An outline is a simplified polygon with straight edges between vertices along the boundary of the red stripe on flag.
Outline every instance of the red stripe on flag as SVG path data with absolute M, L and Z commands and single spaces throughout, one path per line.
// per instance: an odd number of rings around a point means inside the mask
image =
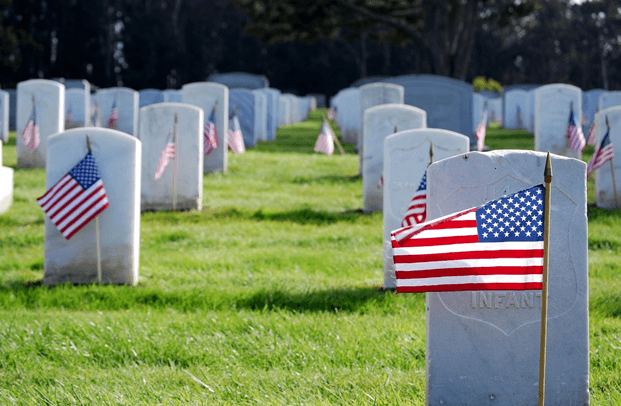
M 434 292 L 470 291 L 475 290 L 542 290 L 542 282 L 526 282 L 524 283 L 486 283 L 464 284 L 438 285 L 411 287 L 397 287 L 397 293 L 411 293 Z
M 100 208 L 97 212 L 92 215 L 85 221 L 83 221 L 80 227 L 76 227 L 71 233 L 64 237 L 68 240 L 85 225 L 89 223 L 92 219 L 96 217 L 105 209 L 109 206 L 109 203 L 106 203 L 105 205 Z
M 408 279 L 420 279 L 436 277 L 449 277 L 460 276 L 483 275 L 494 275 L 498 274 L 511 275 L 542 274 L 543 266 L 539 265 L 540 266 L 534 266 L 514 267 L 510 266 L 490 267 L 451 268 L 420 271 L 396 271 L 397 279 L 403 280 Z
M 408 263 L 417 262 L 415 263 L 457 260 L 484 259 L 513 258 L 539 258 L 543 256 L 543 249 L 539 249 L 527 250 L 506 250 L 484 251 L 476 251 L 454 252 L 434 254 L 412 255 L 394 255 L 394 263 Z

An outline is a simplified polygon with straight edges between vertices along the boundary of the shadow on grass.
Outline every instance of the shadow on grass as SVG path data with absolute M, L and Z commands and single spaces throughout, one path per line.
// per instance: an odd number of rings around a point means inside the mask
M 594 205 L 596 204 L 587 204 L 587 217 L 589 221 L 596 221 L 602 219 L 611 219 L 621 221 L 621 210 L 617 209 L 611 209 L 599 208 Z
M 281 289 L 234 293 L 216 291 L 210 292 L 203 289 L 164 291 L 152 288 L 109 285 L 73 285 L 69 283 L 46 288 L 40 281 L 26 283 L 9 282 L 0 287 L 0 308 L 5 310 L 16 309 L 59 309 L 85 311 L 147 309 L 157 310 L 174 309 L 182 312 L 230 310 L 245 309 L 255 311 L 270 311 L 285 310 L 295 312 L 327 312 L 338 311 L 354 313 L 367 311 L 369 309 L 393 309 L 396 299 L 393 291 L 386 291 L 373 287 L 355 287 L 294 292 Z M 418 306 L 424 303 L 424 295 L 407 295 Z
M 309 224 L 319 225 L 332 224 L 339 222 L 348 222 L 352 223 L 363 217 L 367 217 L 373 215 L 365 213 L 361 210 L 349 210 L 338 213 L 316 210 L 309 208 L 302 208 L 293 210 L 280 212 L 266 213 L 260 210 L 253 214 L 252 218 L 257 220 L 266 221 L 291 222 L 304 225 Z
M 292 184 L 299 184 L 303 185 L 308 184 L 347 184 L 359 182 L 361 180 L 361 176 L 358 174 L 356 175 L 327 175 L 315 177 L 297 177 L 292 180 Z
M 591 297 L 589 301 L 589 312 L 591 313 L 600 315 L 606 317 L 617 318 L 621 318 L 621 293 L 616 293 L 603 296 Z

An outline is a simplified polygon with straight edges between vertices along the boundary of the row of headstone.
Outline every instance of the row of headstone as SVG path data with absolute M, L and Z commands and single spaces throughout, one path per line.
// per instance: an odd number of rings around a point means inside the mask
M 621 180 L 614 173 L 621 174 L 621 166 L 616 164 L 614 157 L 598 169 L 593 172 L 595 186 L 594 187 L 594 194 L 595 206 L 608 209 L 617 209 L 621 208 Z M 621 146 L 621 104 L 601 110 L 595 114 L 594 121 L 595 122 L 596 146 L 599 146 L 608 131 L 610 143 L 614 146 Z M 617 158 L 616 162 L 620 162 Z
M 8 92 L 0 89 L 0 140 L 3 142 L 8 142 L 9 136 L 9 100 L 10 97 Z
M 12 203 L 13 199 L 13 169 L 8 167 L 3 167 L 2 148 L 3 141 L 0 141 L 0 214 L 8 210 Z

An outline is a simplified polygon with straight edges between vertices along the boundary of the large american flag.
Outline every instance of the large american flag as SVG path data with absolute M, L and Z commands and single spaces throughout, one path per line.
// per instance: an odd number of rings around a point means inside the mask
M 483 205 L 452 214 L 424 223 L 395 230 L 391 234 L 394 261 L 396 272 L 397 292 L 461 291 L 466 290 L 521 290 L 542 288 L 543 254 L 543 207 L 545 188 L 539 185 L 489 202 Z
M 318 138 L 314 147 L 314 151 L 317 152 L 323 153 L 327 155 L 332 155 L 334 151 L 334 135 L 327 121 L 323 120 L 322 126 Z
M 577 126 L 574 117 L 573 111 L 574 110 L 570 111 L 569 123 L 568 127 L 567 134 L 570 140 L 570 148 L 577 151 L 582 151 L 586 145 L 586 142 L 582 131 L 581 126 Z
M 401 226 L 406 227 L 425 222 L 426 218 L 426 201 L 427 171 L 426 169 L 421 180 L 418 188 L 406 212 L 403 220 Z
M 243 135 L 241 131 L 241 127 L 237 115 L 233 115 L 229 125 L 229 128 L 227 141 L 228 147 L 234 154 L 241 153 L 245 152 L 245 147 L 243 139 Z
M 43 195 L 36 200 L 53 223 L 67 240 L 110 205 L 99 172 L 98 167 L 90 150 L 84 158 Z
M 595 152 L 589 161 L 587 165 L 587 177 L 594 171 L 602 166 L 608 161 L 614 158 L 614 152 L 613 145 L 610 139 L 610 129 L 608 129 L 600 144 L 597 148 Z
M 26 148 L 31 151 L 34 151 L 38 148 L 40 141 L 39 127 L 36 123 L 36 108 L 35 103 L 33 98 L 33 102 L 31 114 L 24 130 L 22 134 L 22 140 Z
M 476 129 L 475 133 L 477 140 L 477 147 L 478 151 L 483 151 L 484 144 L 485 140 L 487 123 L 488 112 L 486 107 L 481 114 L 481 119 Z
M 204 130 L 204 154 L 208 154 L 218 147 L 218 142 L 217 131 L 215 123 L 215 107 L 214 107 L 207 122 L 206 122 Z
M 161 177 L 164 172 L 165 168 L 169 165 L 169 161 L 176 159 L 176 155 L 175 134 L 177 129 L 177 125 L 175 121 L 174 129 L 170 132 L 165 146 L 160 155 L 157 167 L 155 172 L 154 179 L 157 180 Z
M 113 128 L 118 120 L 118 108 L 116 98 L 115 98 L 112 105 L 110 114 L 108 122 L 108 128 Z

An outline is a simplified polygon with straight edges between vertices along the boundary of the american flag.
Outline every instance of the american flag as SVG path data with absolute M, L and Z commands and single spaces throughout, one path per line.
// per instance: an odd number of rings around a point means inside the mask
M 586 125 L 588 122 L 588 120 L 584 112 L 582 110 L 581 114 L 582 120 L 582 125 Z
M 335 116 L 335 109 L 333 108 L 329 108 L 328 111 L 328 119 L 333 120 Z
M 241 127 L 236 113 L 230 121 L 227 141 L 228 147 L 234 154 L 241 153 L 245 153 L 245 147 L 243 139 L 243 135 L 241 131 Z
M 116 98 L 115 99 L 112 104 L 111 111 L 108 122 L 108 128 L 113 128 L 118 120 L 118 108 Z
M 24 130 L 22 134 L 22 140 L 26 148 L 31 151 L 34 151 L 38 148 L 40 141 L 39 127 L 36 123 L 36 107 L 33 99 L 33 104 L 31 114 Z
M 327 155 L 332 155 L 334 151 L 334 135 L 327 121 L 324 119 L 318 138 L 314 147 L 314 151 L 317 152 L 323 153 Z
M 170 160 L 175 160 L 176 156 L 175 134 L 177 130 L 177 123 L 175 122 L 174 128 L 169 134 L 166 144 L 160 155 L 157 167 L 155 172 L 154 179 L 157 180 L 161 177 L 165 169 L 168 165 Z
M 588 134 L 587 144 L 590 145 L 594 146 L 596 143 L 596 128 L 595 121 L 591 124 Z
M 215 123 L 215 106 L 211 113 L 208 121 L 206 122 L 204 130 L 204 154 L 208 154 L 218 147 L 218 142 L 217 131 Z
M 586 145 L 586 143 L 581 127 L 576 125 L 573 113 L 573 109 L 570 113 L 569 122 L 567 134 L 570 140 L 570 148 L 577 151 L 582 151 Z
M 65 126 L 66 127 L 68 127 L 72 121 L 72 106 L 70 105 L 66 115 Z
M 595 152 L 589 161 L 587 165 L 587 177 L 594 171 L 602 166 L 608 161 L 614 158 L 614 152 L 613 145 L 610 140 L 610 129 L 608 129 L 600 144 L 597 148 Z
M 542 184 L 491 201 L 483 205 L 452 214 L 424 223 L 395 230 L 391 234 L 394 261 L 396 272 L 397 292 L 461 291 L 466 290 L 513 290 L 542 289 L 543 255 L 543 205 L 545 190 Z
M 425 222 L 426 218 L 426 201 L 427 171 L 426 169 L 421 180 L 418 188 L 406 212 L 403 220 L 401 226 L 405 227 Z
M 486 107 L 481 114 L 481 119 L 476 129 L 475 133 L 477 140 L 477 147 L 478 151 L 483 151 L 486 133 L 487 120 L 488 112 Z
M 67 240 L 110 205 L 99 172 L 98 167 L 90 150 L 84 158 L 43 195 L 36 200 L 53 223 Z

